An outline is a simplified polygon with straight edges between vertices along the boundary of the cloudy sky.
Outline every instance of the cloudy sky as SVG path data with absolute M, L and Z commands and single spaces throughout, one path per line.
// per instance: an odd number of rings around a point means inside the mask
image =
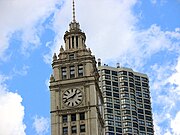
M 92 51 L 96 58 L 101 58 L 103 62 L 111 66 L 115 66 L 118 61 L 121 66 L 131 68 L 135 71 L 142 72 L 148 74 L 150 81 L 155 133 L 157 135 L 180 135 L 180 42 L 180 0 L 76 0 L 76 19 L 80 22 L 81 28 L 86 34 L 87 38 L 86 44 Z M 52 74 L 51 65 L 52 55 L 54 52 L 59 53 L 60 46 L 64 45 L 63 38 L 64 32 L 68 30 L 68 26 L 72 18 L 72 0 L 0 0 L 0 122 L 0 135 L 50 135 L 50 113 L 49 115 L 50 101 L 48 85 L 51 72 Z

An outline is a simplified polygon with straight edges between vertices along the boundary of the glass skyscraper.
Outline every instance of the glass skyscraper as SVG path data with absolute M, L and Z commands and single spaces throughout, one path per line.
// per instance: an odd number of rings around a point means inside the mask
M 151 102 L 150 98 L 149 81 L 148 76 L 145 74 L 134 72 L 132 69 L 119 67 L 120 66 L 114 67 L 110 67 L 106 65 L 102 66 L 101 67 L 100 62 L 98 62 L 98 69 L 100 77 L 99 82 L 100 87 L 103 93 L 104 101 L 104 111 L 105 131 L 105 135 L 154 135 L 153 123 L 152 116 Z

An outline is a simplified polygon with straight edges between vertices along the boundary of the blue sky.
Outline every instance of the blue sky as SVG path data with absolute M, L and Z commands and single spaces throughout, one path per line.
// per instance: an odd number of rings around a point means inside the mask
M 76 0 L 76 19 L 80 22 L 81 28 L 86 34 L 87 38 L 86 44 L 92 51 L 96 58 L 101 58 L 103 62 L 111 66 L 115 66 L 118 61 L 121 66 L 132 68 L 136 71 L 148 74 L 150 81 L 151 92 L 155 130 L 155 135 L 180 135 L 180 50 L 180 0 L 99 0 Z M 54 52 L 59 53 L 60 45 L 64 45 L 63 38 L 64 32 L 68 30 L 68 26 L 72 18 L 71 0 L 17 0 L 13 1 L 7 0 L 0 0 L 0 93 L 0 134 L 7 135 L 50 135 L 50 108 L 50 95 L 48 87 L 49 77 L 52 72 L 51 67 L 51 59 Z

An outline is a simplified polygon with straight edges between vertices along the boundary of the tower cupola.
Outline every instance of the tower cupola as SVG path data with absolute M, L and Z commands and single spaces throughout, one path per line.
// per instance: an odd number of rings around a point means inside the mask
M 69 25 L 69 30 L 65 32 L 64 38 L 65 44 L 65 50 L 68 51 L 80 49 L 86 49 L 85 40 L 86 40 L 86 36 L 84 32 L 82 32 L 82 30 L 80 28 L 80 24 L 76 21 L 75 14 L 75 5 L 74 0 L 73 1 L 73 19 L 71 23 Z

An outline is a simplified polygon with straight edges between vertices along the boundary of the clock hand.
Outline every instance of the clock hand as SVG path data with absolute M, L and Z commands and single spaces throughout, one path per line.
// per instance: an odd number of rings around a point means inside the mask
M 66 102 L 75 97 L 77 93 L 75 91 L 75 94 L 74 94 L 70 97 L 65 100 L 65 102 Z

